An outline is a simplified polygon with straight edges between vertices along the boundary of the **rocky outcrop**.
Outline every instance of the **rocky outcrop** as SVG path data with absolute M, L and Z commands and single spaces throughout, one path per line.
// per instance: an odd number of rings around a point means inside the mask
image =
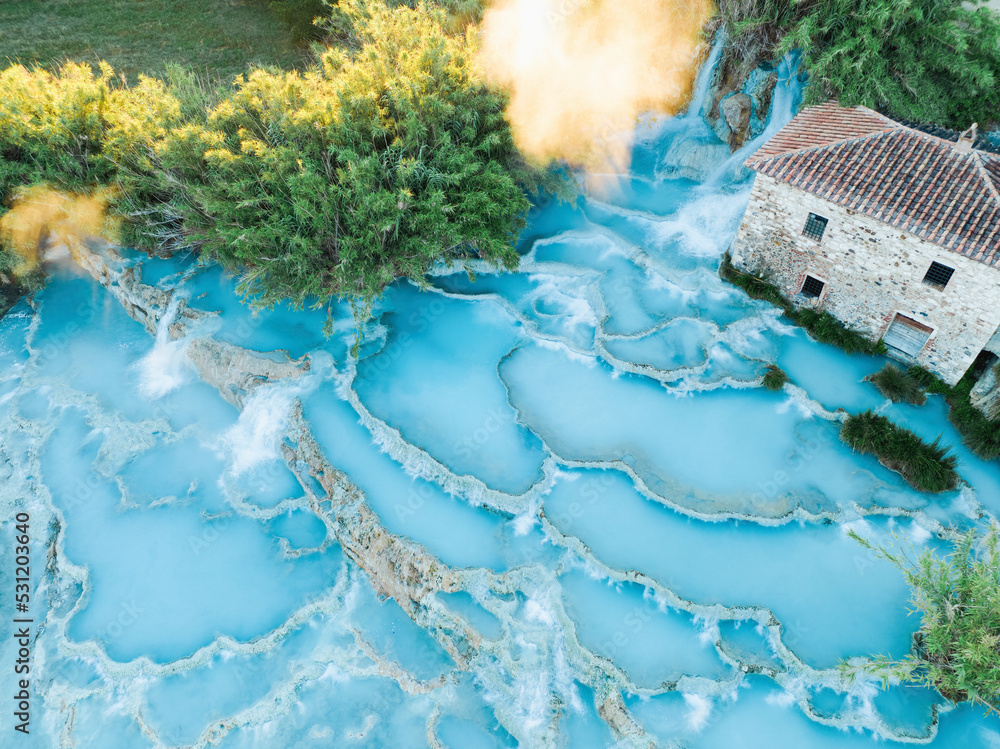
M 730 131 L 730 147 L 734 150 L 738 149 L 744 142 L 749 131 L 752 117 L 752 100 L 749 95 L 741 91 L 723 100 L 719 106 L 720 113 Z
M 704 109 L 706 120 L 718 137 L 734 152 L 744 144 L 763 132 L 769 116 L 774 90 L 778 80 L 777 70 L 779 61 L 774 58 L 774 49 L 777 39 L 765 33 L 757 37 L 750 35 L 733 40 L 726 37 L 721 56 L 714 68 Z M 717 40 L 726 33 L 720 26 L 715 29 Z
M 744 65 L 733 59 L 728 49 L 715 70 L 711 91 L 711 102 L 706 111 L 706 119 L 719 138 L 729 145 L 731 151 L 735 152 L 745 143 L 764 131 L 770 110 L 774 91 L 778 79 L 776 71 L 777 63 L 772 61 L 762 61 L 755 67 L 745 71 Z
M 291 378 L 297 378 L 310 371 L 311 363 L 307 356 L 297 360 L 291 360 L 285 352 L 274 352 L 270 355 L 249 350 L 212 338 L 198 338 L 191 342 L 186 351 L 188 358 L 195 366 L 201 379 L 216 388 L 223 398 L 239 409 L 243 408 L 253 391 L 260 386 Z
M 656 745 L 652 742 L 644 740 L 644 731 L 635 721 L 625 704 L 620 692 L 614 690 L 598 705 L 598 712 L 600 716 L 612 729 L 616 738 L 620 741 L 627 738 L 639 741 L 638 745 L 646 744 L 650 749 Z
M 292 409 L 286 444 L 281 448 L 287 463 L 307 493 L 314 510 L 340 544 L 346 554 L 368 574 L 372 585 L 380 598 L 392 597 L 414 621 L 429 631 L 461 668 L 467 668 L 470 660 L 475 657 L 482 639 L 481 635 L 459 617 L 436 605 L 433 594 L 437 592 L 452 592 L 464 589 L 460 573 L 451 569 L 409 539 L 390 533 L 369 506 L 364 495 L 344 473 L 330 464 L 315 441 L 303 416 L 301 403 L 296 401 Z
M 170 310 L 174 292 L 165 291 L 142 283 L 140 270 L 134 266 L 118 270 L 111 267 L 104 255 L 88 247 L 83 243 L 75 243 L 68 249 L 74 260 L 121 303 L 129 316 L 141 323 L 151 335 L 156 335 L 159 323 Z M 172 338 L 177 339 L 185 335 L 187 324 L 213 315 L 199 310 L 187 308 L 185 300 L 179 298 L 177 307 L 172 313 L 175 321 L 171 331 Z M 108 258 L 116 262 L 121 259 L 112 248 L 107 248 Z
M 658 176 L 672 178 L 678 177 L 698 181 L 703 181 L 730 158 L 731 152 L 728 145 L 719 141 L 714 135 L 708 134 L 704 137 L 695 138 L 675 137 L 658 165 Z
M 988 418 L 994 421 L 1000 421 L 1000 378 L 997 371 L 1000 364 L 988 368 L 970 392 L 970 403 Z

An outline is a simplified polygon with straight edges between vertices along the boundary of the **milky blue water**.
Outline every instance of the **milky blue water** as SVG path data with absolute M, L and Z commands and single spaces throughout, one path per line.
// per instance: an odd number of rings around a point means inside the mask
M 388 290 L 357 357 L 351 354 L 354 326 L 341 307 L 332 337 L 322 336 L 323 311 L 279 309 L 254 314 L 234 295 L 234 278 L 185 256 L 160 261 L 125 253 L 147 282 L 184 297 L 191 307 L 220 313 L 191 332 L 247 348 L 310 357 L 311 373 L 297 382 L 262 386 L 240 413 L 189 366 L 184 343 L 149 336 L 106 291 L 81 272 L 57 267 L 47 288 L 0 321 L 1 590 L 11 591 L 15 511 L 31 513 L 33 645 L 31 737 L 12 733 L 13 659 L 9 601 L 0 620 L 2 747 L 502 747 L 511 746 L 860 747 L 916 741 L 942 747 L 1000 747 L 1000 725 L 968 707 L 950 709 L 931 689 L 842 682 L 835 667 L 843 659 L 878 653 L 904 656 L 918 622 L 907 614 L 908 591 L 898 572 L 857 545 L 846 532 L 948 550 L 935 534 L 944 526 L 968 527 L 1000 513 L 1000 471 L 962 449 L 939 397 L 920 408 L 888 404 L 864 378 L 884 364 L 880 358 L 850 356 L 812 341 L 774 309 L 721 282 L 716 270 L 747 203 L 751 179 L 740 162 L 794 114 L 802 87 L 785 63 L 766 134 L 726 161 L 708 153 L 699 179 L 680 178 L 667 155 L 712 139 L 699 111 L 715 51 L 689 114 L 640 125 L 631 173 L 570 205 L 541 202 L 522 238 L 523 266 L 515 275 L 439 267 L 425 292 L 403 282 Z M 430 594 L 439 611 L 460 618 L 481 638 L 474 659 L 458 664 L 430 622 L 379 596 L 366 572 L 338 543 L 331 524 L 290 469 L 280 450 L 296 398 L 323 454 L 361 491 L 387 534 L 419 543 L 441 568 L 460 572 L 461 585 Z M 872 409 L 955 446 L 965 484 L 939 497 L 915 492 L 870 457 L 855 455 L 838 440 L 839 412 Z M 793 383 L 777 394 L 763 390 L 759 378 L 771 362 L 788 371 Z M 627 718 L 612 729 L 606 712 L 617 699 Z

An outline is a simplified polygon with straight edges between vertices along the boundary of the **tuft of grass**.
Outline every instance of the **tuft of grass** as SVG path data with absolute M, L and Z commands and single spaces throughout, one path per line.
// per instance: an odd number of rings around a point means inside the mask
M 719 271 L 720 275 L 724 280 L 741 289 L 752 298 L 765 301 L 783 309 L 787 315 L 794 316 L 794 307 L 789 300 L 785 298 L 777 286 L 771 284 L 759 277 L 738 269 L 732 264 L 730 252 L 725 252 Z
M 786 372 L 776 365 L 768 365 L 768 367 L 763 377 L 763 386 L 767 389 L 773 391 L 780 391 L 790 379 Z
M 307 56 L 296 44 L 294 33 L 261 0 L 158 0 L 149 3 L 132 0 L 22 0 L 18 2 L 0 2 L 0 68 L 11 62 L 50 68 L 68 60 L 96 65 L 99 60 L 105 60 L 133 83 L 139 74 L 162 76 L 167 64 L 179 64 L 228 84 L 235 75 L 246 72 L 249 66 L 302 67 Z
M 803 309 L 795 312 L 794 317 L 795 322 L 810 332 L 815 338 L 821 342 L 835 345 L 850 354 L 879 355 L 887 353 L 887 349 L 881 340 L 874 342 L 864 335 L 846 326 L 827 311 L 819 311 L 812 309 Z
M 875 385 L 882 395 L 897 403 L 904 402 L 916 405 L 923 405 L 926 401 L 926 392 L 920 380 L 912 375 L 909 371 L 904 371 L 892 364 L 886 364 L 880 371 L 866 378 Z
M 909 374 L 923 385 L 928 392 L 944 395 L 950 407 L 949 420 L 961 435 L 963 443 L 978 457 L 983 460 L 993 460 L 1000 456 L 1000 422 L 991 420 L 971 404 L 970 393 L 977 381 L 975 364 L 954 387 L 949 386 L 933 374 L 918 366 L 910 367 Z
M 929 393 L 949 396 L 952 392 L 952 387 L 947 384 L 936 375 L 918 365 L 914 365 L 909 368 L 907 373 L 912 377 Z
M 720 276 L 728 282 L 742 289 L 752 298 L 768 302 L 782 309 L 791 320 L 808 331 L 818 341 L 836 346 L 850 354 L 880 355 L 888 352 L 882 340 L 874 342 L 863 334 L 844 325 L 828 312 L 809 309 L 796 310 L 793 304 L 781 292 L 778 287 L 755 275 L 739 270 L 732 264 L 729 252 L 724 255 L 719 271 Z
M 841 431 L 841 439 L 854 450 L 863 453 L 874 454 L 882 465 L 901 474 L 908 484 L 919 491 L 937 493 L 954 490 L 958 485 L 960 477 L 956 470 L 957 458 L 949 453 L 951 448 L 940 445 L 940 436 L 932 443 L 926 443 L 915 433 L 897 425 L 887 418 L 869 411 L 849 416 Z
M 970 397 L 971 391 L 977 382 L 971 370 L 952 389 L 947 399 L 952 408 L 948 418 L 963 437 L 964 444 L 978 457 L 985 460 L 991 460 L 1000 456 L 1000 423 L 991 420 L 972 405 Z

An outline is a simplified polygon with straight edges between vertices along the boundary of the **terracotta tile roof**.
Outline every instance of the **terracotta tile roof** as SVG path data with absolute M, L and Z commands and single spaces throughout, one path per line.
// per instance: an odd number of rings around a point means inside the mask
M 953 141 L 908 127 L 865 107 L 841 108 L 833 101 L 804 110 L 746 162 L 748 167 L 850 209 L 855 210 L 974 259 L 1000 267 L 1000 155 L 957 145 Z

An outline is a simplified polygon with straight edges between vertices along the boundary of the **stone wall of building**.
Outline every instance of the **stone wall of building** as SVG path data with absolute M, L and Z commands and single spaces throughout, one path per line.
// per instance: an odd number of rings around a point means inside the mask
M 819 306 L 845 323 L 877 339 L 883 336 L 897 313 L 912 318 L 934 330 L 916 361 L 952 385 L 959 380 L 1000 327 L 1000 267 L 991 267 L 769 177 L 757 174 L 746 214 L 731 250 L 735 266 L 765 276 L 798 306 Z M 933 260 L 956 270 L 943 291 L 922 282 Z M 821 242 L 802 234 L 809 212 L 829 219 Z M 826 283 L 820 298 L 811 300 L 799 294 L 807 274 Z

